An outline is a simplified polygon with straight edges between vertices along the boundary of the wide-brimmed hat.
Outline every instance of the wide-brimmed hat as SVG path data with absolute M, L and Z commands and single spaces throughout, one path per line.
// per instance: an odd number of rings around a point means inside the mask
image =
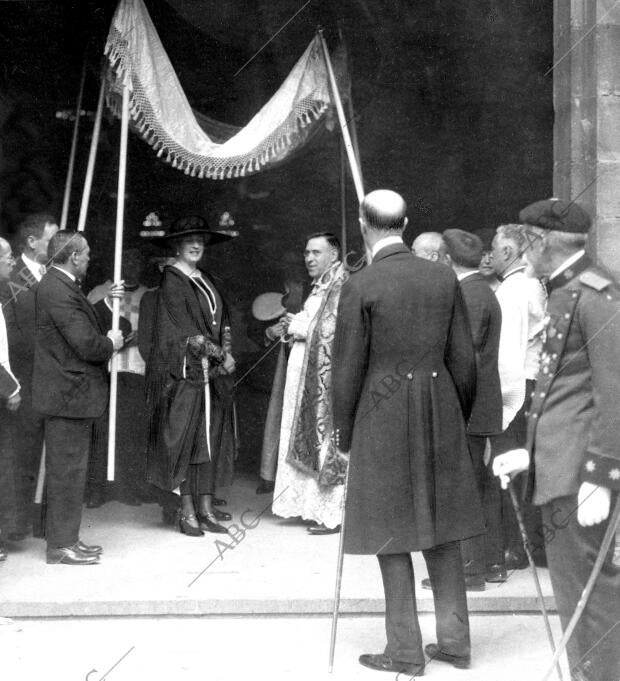
M 211 245 L 226 241 L 239 235 L 238 231 L 234 230 L 214 230 L 210 229 L 205 219 L 200 216 L 190 216 L 181 218 L 175 221 L 167 232 L 162 230 L 157 233 L 152 235 L 152 241 L 164 245 L 168 245 L 171 240 L 178 239 L 193 235 L 202 235 L 206 244 Z

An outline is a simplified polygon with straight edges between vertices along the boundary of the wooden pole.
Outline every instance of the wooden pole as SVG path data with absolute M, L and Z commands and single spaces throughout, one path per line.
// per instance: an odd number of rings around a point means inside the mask
M 71 190 L 77 148 L 78 134 L 82 108 L 83 94 L 86 74 L 87 52 L 85 52 L 81 75 L 79 92 L 78 96 L 71 148 L 67 173 L 65 187 L 61 217 L 60 229 L 65 230 L 67 224 Z
M 341 129 L 343 139 L 359 203 L 362 202 L 364 195 L 363 183 L 357 160 L 349 132 L 347 123 L 337 85 L 332 65 L 326 43 L 323 36 L 322 30 L 319 30 L 319 35 L 328 73 L 332 93 Z
M 341 515 L 341 522 L 337 562 L 335 588 L 332 619 L 328 667 L 328 671 L 331 675 L 333 671 L 333 665 L 334 661 L 338 619 L 340 603 L 342 579 L 344 550 L 344 540 L 346 513 L 345 510 L 348 486 L 348 480 L 350 460 L 347 464 L 345 476 Z
M 118 184 L 117 195 L 117 211 L 115 240 L 114 273 L 113 280 L 115 284 L 121 281 L 121 273 L 124 217 L 124 207 L 126 176 L 129 114 L 129 88 L 126 82 L 123 86 L 122 101 L 121 133 L 120 146 Z M 108 452 L 107 477 L 109 481 L 114 480 L 115 468 L 115 452 L 116 430 L 118 356 L 115 351 L 111 360 Z M 112 331 L 119 331 L 120 298 L 112 298 Z
M 341 247 L 343 262 L 347 252 L 347 227 L 346 204 L 346 159 L 344 145 L 342 139 L 340 139 L 340 181 L 341 191 L 340 195 L 341 201 Z
M 105 78 L 102 73 L 102 77 L 96 114 L 91 142 L 88 162 L 77 228 L 78 231 L 84 231 L 92 186 L 92 183 L 100 133 L 103 109 L 105 89 Z

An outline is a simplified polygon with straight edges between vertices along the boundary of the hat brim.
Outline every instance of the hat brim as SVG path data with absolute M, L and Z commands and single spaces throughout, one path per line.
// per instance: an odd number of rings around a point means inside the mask
M 150 237 L 152 243 L 164 246 L 169 244 L 172 241 L 194 235 L 199 235 L 203 236 L 206 245 L 212 245 L 230 240 L 238 236 L 238 232 L 234 230 L 226 231 L 221 231 L 197 229 L 190 229 L 168 234 L 162 236 Z

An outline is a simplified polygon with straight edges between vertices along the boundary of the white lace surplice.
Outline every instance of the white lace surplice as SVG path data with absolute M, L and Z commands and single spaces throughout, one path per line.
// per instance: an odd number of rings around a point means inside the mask
M 297 517 L 317 522 L 333 528 L 340 524 L 344 485 L 328 486 L 319 486 L 316 479 L 293 467 L 286 461 L 292 429 L 299 386 L 306 348 L 306 334 L 309 326 L 320 307 L 325 293 L 325 288 L 315 288 L 306 301 L 302 312 L 296 315 L 289 329 L 295 338 L 288 361 L 281 425 L 277 472 L 274 493 L 273 513 L 284 518 Z M 319 463 L 321 467 L 325 458 L 325 448 L 322 448 Z

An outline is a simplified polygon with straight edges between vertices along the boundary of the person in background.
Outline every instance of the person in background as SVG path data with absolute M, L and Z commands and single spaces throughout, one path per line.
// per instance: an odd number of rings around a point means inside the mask
M 340 527 L 346 466 L 338 456 L 331 437 L 332 425 L 331 355 L 336 323 L 336 314 L 341 288 L 348 275 L 341 261 L 340 244 L 336 236 L 330 233 L 317 233 L 308 237 L 304 253 L 305 264 L 313 285 L 302 311 L 294 315 L 289 312 L 273 330 L 279 335 L 286 334 L 292 336 L 293 342 L 287 363 L 279 443 L 278 460 L 272 509 L 274 514 L 285 518 L 298 517 L 315 523 L 307 528 L 312 535 L 320 535 L 338 532 Z
M 32 394 L 31 389 L 35 339 L 35 295 L 38 284 L 45 273 L 48 260 L 47 250 L 50 239 L 58 230 L 56 219 L 48 213 L 37 213 L 27 216 L 17 227 L 17 245 L 21 252 L 7 280 L 0 285 L 0 296 L 6 321 L 12 368 L 20 383 L 22 401 L 20 409 L 11 414 L 9 418 L 14 448 L 14 458 L 16 513 L 14 530 L 9 533 L 10 539 L 23 540 L 33 529 L 34 520 L 36 534 L 40 533 L 40 518 L 33 518 L 33 502 L 37 477 L 41 461 L 43 441 L 43 419 L 32 407 Z
M 6 560 L 7 554 L 4 544 L 4 529 L 14 521 L 14 497 L 12 493 L 14 489 L 13 448 L 10 429 L 6 427 L 7 424 L 3 412 L 0 416 L 0 561 Z M 5 322 L 2 307 L 0 307 L 0 399 L 2 403 L 2 413 L 5 409 L 14 414 L 20 407 L 22 400 L 20 383 L 12 371 L 9 359 L 9 347 Z M 10 244 L 4 239 L 0 237 L 0 282 L 8 282 L 15 263 Z
M 473 230 L 473 233 L 481 239 L 483 246 L 483 250 L 481 260 L 478 268 L 481 275 L 494 292 L 496 291 L 500 283 L 493 264 L 493 254 L 492 241 L 495 235 L 495 229 L 491 228 L 480 228 Z
M 502 432 L 502 398 L 498 362 L 498 356 L 502 319 L 499 303 L 478 268 L 482 256 L 483 244 L 477 235 L 458 229 L 448 229 L 443 234 L 447 261 L 457 276 L 469 319 L 476 359 L 476 390 L 472 413 L 467 425 L 467 440 L 485 516 L 486 536 L 477 536 L 460 543 L 464 562 L 466 589 L 480 591 L 485 590 L 486 566 L 488 561 L 485 550 L 487 544 L 496 545 L 502 535 L 501 518 L 494 508 L 489 506 L 486 499 L 489 486 L 497 484 L 491 469 L 485 459 L 488 437 Z M 422 585 L 430 589 L 430 580 L 423 580 Z
M 502 324 L 498 359 L 503 405 L 502 433 L 491 439 L 493 457 L 506 451 L 524 446 L 526 435 L 526 413 L 529 407 L 537 373 L 545 319 L 546 293 L 540 281 L 526 275 L 526 263 L 523 258 L 527 244 L 522 228 L 517 224 L 507 224 L 497 228 L 493 243 L 493 264 L 501 283 L 495 292 L 502 311 Z M 502 518 L 504 540 L 494 548 L 495 558 L 487 567 L 487 581 L 502 582 L 507 578 L 507 570 L 522 569 L 528 565 L 515 515 L 508 493 L 501 491 L 497 480 L 494 485 L 496 505 Z M 537 563 L 544 563 L 544 551 L 541 538 L 535 532 L 540 526 L 540 512 L 527 503 L 522 509 L 528 534 Z
M 442 264 L 447 264 L 446 257 L 445 245 L 443 241 L 442 236 L 439 232 L 423 232 L 415 238 L 412 244 L 411 251 L 413 254 L 424 259 Z

